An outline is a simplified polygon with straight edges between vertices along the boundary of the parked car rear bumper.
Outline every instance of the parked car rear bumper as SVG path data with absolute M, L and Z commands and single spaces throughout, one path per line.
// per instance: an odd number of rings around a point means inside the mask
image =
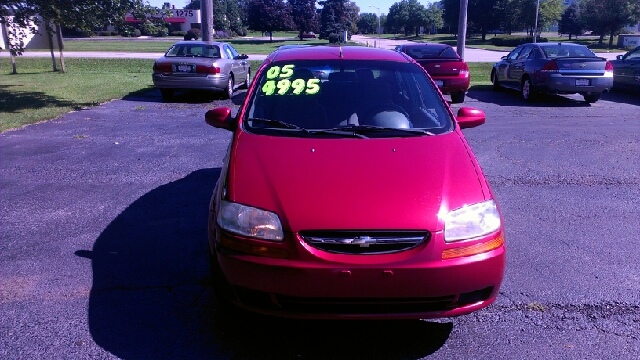
M 613 78 L 612 74 L 607 74 L 604 76 L 565 76 L 558 73 L 543 74 L 533 77 L 534 86 L 537 91 L 549 93 L 564 93 L 568 94 L 579 93 L 600 93 L 611 90 L 613 86 Z M 588 80 L 588 85 L 577 85 L 579 81 L 583 81 Z
M 226 88 L 228 80 L 228 75 L 224 74 L 220 74 L 204 76 L 185 76 L 167 75 L 163 73 L 154 73 L 152 76 L 154 86 L 158 88 L 173 89 L 190 89 L 205 90 L 222 91 Z
M 431 76 L 436 83 L 443 94 L 448 94 L 460 92 L 466 92 L 470 85 L 470 76 Z M 438 85 L 441 80 L 442 85 Z

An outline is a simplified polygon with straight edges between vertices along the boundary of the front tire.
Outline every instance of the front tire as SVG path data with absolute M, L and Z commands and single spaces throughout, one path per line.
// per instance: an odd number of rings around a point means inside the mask
M 452 103 L 463 103 L 465 98 L 465 92 L 463 91 L 460 92 L 451 94 L 451 99 Z
M 521 90 L 521 94 L 523 99 L 528 102 L 531 102 L 535 100 L 535 93 L 530 79 L 527 77 L 522 81 Z
M 229 77 L 226 88 L 225 87 L 224 93 L 225 99 L 230 99 L 233 97 L 234 89 L 234 80 L 232 75 L 230 73 Z
M 601 93 L 592 93 L 590 94 L 583 94 L 583 96 L 586 102 L 590 104 L 593 103 L 597 102 L 600 99 Z

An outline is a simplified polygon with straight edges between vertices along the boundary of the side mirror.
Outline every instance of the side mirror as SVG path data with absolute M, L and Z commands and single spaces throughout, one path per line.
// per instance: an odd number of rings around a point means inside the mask
M 616 58 L 618 60 L 622 60 L 624 56 L 625 55 L 617 55 Z
M 481 125 L 485 123 L 486 117 L 485 113 L 481 110 L 473 108 L 467 107 L 463 107 L 458 110 L 456 119 L 461 129 L 468 128 L 472 128 Z
M 209 110 L 205 115 L 205 119 L 206 123 L 214 127 L 219 128 L 225 129 L 231 131 L 235 131 L 237 127 L 237 123 L 235 121 L 231 116 L 231 109 L 226 107 L 222 107 Z
M 501 58 L 502 60 L 506 60 L 507 58 L 506 54 L 505 56 L 502 56 Z
M 234 58 L 236 60 L 244 60 L 248 59 L 248 55 L 244 54 L 240 55 L 239 55 Z

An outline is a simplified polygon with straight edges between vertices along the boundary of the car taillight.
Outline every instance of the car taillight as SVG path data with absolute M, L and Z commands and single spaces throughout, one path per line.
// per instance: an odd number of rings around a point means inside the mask
M 614 69 L 612 64 L 610 63 L 612 62 L 606 61 L 605 70 L 605 71 L 610 72 L 608 71 L 613 72 Z
M 211 66 L 197 65 L 196 68 L 196 73 L 207 74 L 218 74 L 220 73 L 220 69 L 219 67 Z
M 161 72 L 165 73 L 172 72 L 172 67 L 170 63 L 154 63 L 153 68 L 154 72 Z
M 463 62 L 460 68 L 459 74 L 465 76 L 463 77 L 468 77 L 469 75 L 469 69 L 467 64 Z
M 552 60 L 548 62 L 542 67 L 541 71 L 548 71 L 550 72 L 557 71 L 559 70 L 556 62 L 554 61 L 556 60 Z

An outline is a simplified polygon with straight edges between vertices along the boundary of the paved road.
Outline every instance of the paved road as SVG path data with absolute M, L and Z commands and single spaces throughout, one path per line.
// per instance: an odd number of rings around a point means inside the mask
M 640 102 L 637 96 L 616 93 L 606 94 L 595 105 L 585 105 L 580 96 L 550 97 L 543 103 L 525 104 L 514 91 L 497 92 L 473 87 L 463 105 L 484 109 L 488 119 L 486 125 L 464 131 L 497 196 L 505 216 L 508 253 L 506 277 L 496 304 L 468 316 L 436 321 L 368 322 L 320 322 L 286 321 L 249 316 L 234 317 L 220 310 L 209 286 L 206 233 L 207 202 L 219 173 L 230 133 L 207 126 L 202 118 L 207 109 L 223 105 L 236 108 L 244 96 L 239 92 L 232 101 L 207 101 L 181 95 L 175 103 L 163 103 L 158 91 L 118 100 L 0 135 L 0 359 L 320 359 L 635 359 L 640 351 L 640 163 Z

